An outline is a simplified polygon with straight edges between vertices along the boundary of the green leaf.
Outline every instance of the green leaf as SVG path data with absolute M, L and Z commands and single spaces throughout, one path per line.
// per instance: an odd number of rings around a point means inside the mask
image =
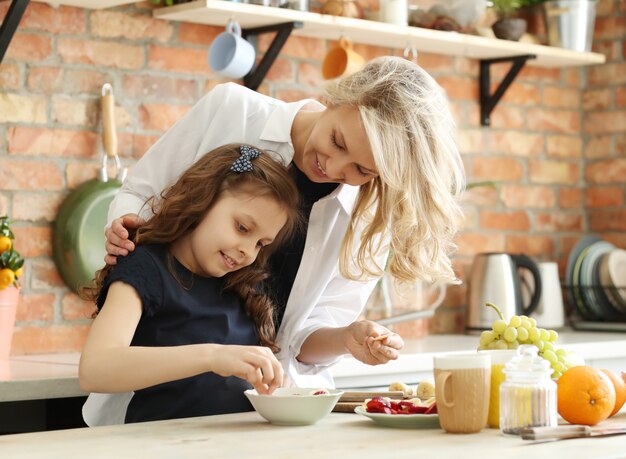
M 8 267 L 9 259 L 10 255 L 10 251 L 5 251 L 0 254 L 0 269 Z

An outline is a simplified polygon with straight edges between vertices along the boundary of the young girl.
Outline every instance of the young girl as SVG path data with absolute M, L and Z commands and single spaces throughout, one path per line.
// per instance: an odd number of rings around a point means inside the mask
M 183 174 L 176 183 L 151 202 L 154 216 L 138 229 L 135 239 L 137 246 L 133 253 L 98 273 L 95 288 L 86 291 L 100 310 L 93 324 L 81 356 L 79 371 L 81 388 L 95 392 L 115 392 L 136 391 L 126 411 L 125 423 L 237 412 L 251 409 L 243 391 L 251 386 L 264 394 L 283 384 L 283 369 L 273 353 L 276 349 L 272 302 L 257 287 L 267 276 L 267 260 L 272 251 L 293 233 L 298 221 L 298 193 L 287 168 L 252 146 L 233 144 L 218 148 L 205 155 Z

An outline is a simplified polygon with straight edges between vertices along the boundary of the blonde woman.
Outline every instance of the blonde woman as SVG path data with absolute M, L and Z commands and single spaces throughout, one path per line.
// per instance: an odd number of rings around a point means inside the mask
M 301 211 L 307 229 L 270 259 L 272 277 L 266 288 L 277 306 L 275 321 L 278 325 L 277 343 L 281 351 L 277 355 L 292 384 L 307 387 L 332 387 L 330 368 L 342 355 L 349 354 L 367 364 L 381 364 L 397 358 L 404 341 L 395 333 L 380 341 L 374 338 L 388 333 L 387 329 L 371 321 L 356 321 L 384 268 L 390 249 L 389 271 L 402 280 L 456 281 L 449 257 L 461 214 L 458 198 L 464 186 L 464 171 L 454 136 L 454 125 L 444 92 L 432 77 L 416 64 L 396 57 L 383 57 L 370 61 L 361 71 L 331 84 L 326 91 L 326 106 L 313 100 L 285 103 L 232 83 L 217 86 L 205 96 L 143 156 L 133 169 L 109 210 L 109 225 L 106 231 L 107 264 L 135 249 L 128 236 L 150 215 L 137 215 L 147 197 L 157 195 L 199 158 L 218 145 L 234 142 L 248 143 L 276 153 L 291 166 L 303 204 Z M 104 415 L 108 422 L 120 422 L 114 408 L 102 407 L 91 397 L 85 420 L 92 414 Z

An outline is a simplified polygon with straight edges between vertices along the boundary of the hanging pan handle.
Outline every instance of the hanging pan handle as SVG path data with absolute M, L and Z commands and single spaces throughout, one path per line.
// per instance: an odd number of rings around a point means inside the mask
M 102 142 L 104 151 L 102 168 L 101 169 L 101 181 L 108 181 L 108 160 L 112 159 L 114 163 L 117 180 L 123 181 L 126 174 L 126 168 L 122 168 L 118 153 L 118 141 L 116 132 L 115 115 L 115 100 L 112 87 L 109 83 L 105 83 L 102 88 L 101 106 L 102 114 Z
M 104 151 L 108 157 L 113 158 L 117 156 L 118 145 L 115 124 L 115 102 L 112 87 L 108 82 L 102 86 L 102 97 L 101 101 L 102 107 L 102 139 Z

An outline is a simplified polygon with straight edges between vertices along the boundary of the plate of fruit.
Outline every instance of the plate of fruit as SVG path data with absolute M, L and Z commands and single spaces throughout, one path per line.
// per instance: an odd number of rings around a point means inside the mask
M 356 407 L 354 412 L 358 414 L 369 418 L 379 425 L 387 427 L 406 428 L 421 428 L 425 429 L 436 428 L 440 428 L 439 418 L 435 401 L 431 400 L 425 402 L 419 399 L 401 400 L 403 401 L 393 400 L 386 397 L 377 397 L 368 400 L 362 405 Z

